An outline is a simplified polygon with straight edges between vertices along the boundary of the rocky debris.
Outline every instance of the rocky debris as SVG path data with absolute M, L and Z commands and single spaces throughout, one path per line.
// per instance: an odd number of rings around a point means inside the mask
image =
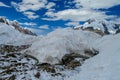
M 40 78 L 40 72 L 37 72 L 35 75 L 36 78 Z
M 75 53 L 73 53 L 67 54 L 62 57 L 62 64 L 66 66 L 66 68 L 74 69 L 75 67 L 80 66 L 81 66 L 83 62 L 87 59 L 89 59 L 89 58 L 94 56 L 98 54 L 99 52 L 93 49 L 93 51 L 89 49 L 87 49 L 85 50 L 83 55 Z
M 119 28 L 116 32 L 116 34 L 120 33 L 120 29 Z
M 27 77 L 28 73 L 28 71 L 36 70 L 36 67 L 34 66 L 36 63 L 36 62 L 33 58 L 29 57 L 26 57 L 26 54 L 16 53 L 10 53 L 4 52 L 6 53 L 0 53 L 0 80 L 18 80 L 16 79 L 15 78 L 21 75 L 23 75 Z M 38 77 L 38 73 L 36 73 L 35 76 Z
M 30 78 L 34 77 L 36 79 L 40 79 L 41 75 L 41 71 L 44 71 L 50 73 L 52 77 L 59 76 L 63 77 L 67 74 L 63 74 L 62 71 L 69 70 L 75 70 L 75 68 L 82 65 L 86 59 L 90 59 L 89 58 L 94 56 L 98 54 L 99 52 L 93 49 L 94 50 L 87 49 L 84 51 L 84 55 L 79 54 L 75 53 L 73 53 L 67 54 L 62 57 L 61 62 L 60 64 L 56 64 L 52 65 L 48 63 L 38 63 L 37 59 L 36 59 L 33 57 L 29 55 L 21 53 L 16 52 L 15 48 L 19 49 L 16 51 L 19 51 L 25 48 L 27 48 L 29 47 L 24 45 L 20 46 L 4 45 L 5 46 L 1 46 L 0 49 L 3 52 L 0 52 L 0 80 L 17 80 L 19 76 L 21 76 L 20 79 L 23 80 L 33 80 Z M 31 75 L 32 73 L 32 77 L 26 77 L 30 75 Z M 2 50 L 3 49 L 5 50 Z
M 0 45 L 0 52 L 9 52 L 7 53 L 12 52 L 17 52 L 21 51 L 30 47 L 30 45 L 23 45 L 19 46 L 7 45 Z
M 55 73 L 56 71 L 55 72 L 55 67 L 52 65 L 48 63 L 44 63 L 40 64 L 37 64 L 37 66 L 38 68 L 44 70 L 42 71 L 52 72 L 50 73 Z

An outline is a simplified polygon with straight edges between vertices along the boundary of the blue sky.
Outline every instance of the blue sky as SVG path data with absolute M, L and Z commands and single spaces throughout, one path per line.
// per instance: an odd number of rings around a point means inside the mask
M 106 19 L 117 23 L 120 23 L 120 1 L 118 0 L 0 0 L 0 16 L 3 16 L 11 20 L 17 20 L 22 26 L 31 30 L 37 33 L 38 34 L 45 34 L 58 28 L 70 27 L 77 26 L 78 26 L 85 21 L 90 18 L 102 19 Z

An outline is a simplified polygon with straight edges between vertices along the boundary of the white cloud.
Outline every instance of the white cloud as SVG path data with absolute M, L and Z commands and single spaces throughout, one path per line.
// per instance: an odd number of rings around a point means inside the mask
M 54 3 L 52 2 L 49 2 L 46 6 L 47 9 L 50 9 L 57 4 Z
M 106 9 L 112 7 L 116 5 L 120 5 L 120 1 L 118 0 L 74 0 L 74 2 L 75 2 L 77 7 L 82 6 L 85 8 L 89 8 L 92 9 L 90 8 L 94 9 L 98 9 L 102 8 Z
M 35 14 L 34 12 L 39 10 L 43 8 L 45 8 L 49 10 L 51 10 L 52 7 L 55 6 L 55 3 L 51 2 L 49 2 L 46 0 L 21 0 L 23 1 L 19 3 L 13 2 L 11 2 L 11 5 L 14 6 L 15 9 L 19 12 L 21 12 L 25 15 L 30 19 L 34 19 L 39 18 L 39 15 Z
M 27 11 L 22 13 L 30 19 L 34 19 L 39 18 L 39 15 L 37 15 L 33 12 Z
M 78 26 L 79 24 L 79 22 L 69 22 L 64 25 L 68 26 Z
M 41 18 L 44 20 L 56 21 L 57 20 L 70 20 L 74 22 L 79 21 L 84 21 L 90 18 L 103 19 L 112 19 L 116 17 L 115 15 L 107 15 L 105 11 L 98 11 L 98 9 L 106 9 L 112 7 L 116 5 L 120 5 L 120 1 L 118 0 L 74 0 L 70 2 L 77 4 L 76 5 L 77 9 L 69 9 L 56 12 L 52 11 L 45 12 L 47 13 L 45 15 L 49 18 Z
M 108 16 L 104 13 L 106 12 L 103 12 L 95 10 L 82 8 L 83 9 L 69 9 L 57 12 L 57 13 L 52 12 L 48 12 L 44 15 L 46 15 L 50 18 L 46 19 L 48 18 L 42 18 L 45 20 L 61 20 L 59 19 L 64 20 L 79 21 L 84 21 L 90 18 L 102 19 L 102 18 L 106 19 L 116 17 L 114 16 L 110 15 L 112 16 Z
M 49 26 L 47 25 L 42 25 L 44 26 L 40 26 L 39 28 L 44 29 L 49 29 Z
M 11 7 L 1 2 L 0 3 L 0 7 Z
M 47 4 L 47 0 L 22 0 L 22 2 L 20 3 L 11 2 L 11 4 L 15 7 L 17 11 L 22 12 L 29 10 L 36 11 L 40 9 L 45 7 L 45 4 Z
M 21 25 L 30 26 L 36 26 L 38 24 L 31 22 L 26 22 L 24 23 L 20 23 Z

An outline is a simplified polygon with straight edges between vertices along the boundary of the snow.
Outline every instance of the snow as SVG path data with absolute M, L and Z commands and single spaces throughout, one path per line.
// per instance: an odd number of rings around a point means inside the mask
M 40 63 L 44 63 L 45 62 L 49 63 L 54 64 L 58 63 L 65 54 L 68 54 L 73 52 L 76 53 L 83 54 L 85 49 L 95 49 L 99 51 L 99 54 L 91 58 L 86 60 L 82 65 L 76 68 L 74 69 L 76 70 L 69 70 L 67 69 L 63 71 L 57 71 L 64 75 L 65 76 L 51 76 L 51 74 L 44 71 L 41 71 L 40 74 L 41 75 L 39 79 L 35 78 L 34 75 L 37 71 L 36 69 L 30 70 L 26 72 L 29 74 L 23 75 L 17 74 L 17 80 L 21 80 L 22 77 L 26 75 L 27 79 L 38 80 L 120 80 L 120 75 L 119 77 L 120 71 L 120 43 L 120 34 L 110 35 L 106 35 L 102 37 L 99 35 L 95 33 L 87 31 L 78 30 L 74 30 L 70 28 L 60 29 L 58 29 L 50 33 L 46 36 L 32 36 L 23 34 L 16 30 L 10 26 L 6 24 L 2 23 L 0 23 L 0 44 L 10 44 L 17 45 L 28 44 L 32 44 L 31 47 L 24 51 L 28 54 L 33 56 L 38 59 Z M 93 22 L 90 26 L 95 26 L 94 28 L 98 28 L 96 26 L 99 26 L 100 29 L 104 31 L 103 27 L 101 27 L 101 24 Z M 113 30 L 112 24 L 107 24 L 110 32 L 114 33 L 114 28 Z M 3 62 L 4 66 L 9 65 L 9 63 L 7 62 Z M 23 63 L 27 61 L 26 59 L 22 59 L 21 62 L 23 62 Z M 31 64 L 35 62 L 35 61 L 32 60 L 28 63 Z M 83 25 L 87 27 L 90 24 L 86 23 Z M 29 66 L 25 68 L 31 68 L 34 66 L 29 65 Z
M 0 44 L 10 44 L 19 45 L 26 44 L 30 44 L 35 40 L 36 36 L 26 35 L 22 33 L 21 33 L 13 28 L 11 28 L 13 27 L 4 23 L 0 23 Z
M 120 59 L 119 61 L 120 55 L 120 47 L 119 43 L 120 39 L 120 34 L 115 35 L 105 36 L 96 42 L 95 41 L 94 47 L 97 49 L 99 49 L 100 53 L 96 56 L 85 61 L 85 63 L 81 66 L 81 70 L 78 75 L 72 76 L 71 77 L 64 79 L 67 80 L 81 80 L 79 79 L 86 80 L 120 80 L 120 75 L 119 77 L 120 71 L 119 72 L 120 68 Z
M 77 31 L 70 28 L 65 28 L 67 29 L 58 29 L 48 34 L 48 35 L 44 37 L 39 41 L 34 42 L 30 48 L 26 51 L 26 53 L 33 56 L 38 59 L 40 63 L 46 62 L 49 63 L 54 64 L 58 63 L 65 54 L 68 54 L 73 52 L 76 53 L 83 54 L 85 49 L 88 49 L 92 47 L 90 46 L 93 42 L 101 37 L 101 36 L 95 33 L 91 32 L 84 31 L 78 30 Z
M 105 20 L 97 19 L 88 19 L 90 20 L 86 22 L 82 25 L 74 27 L 75 28 L 83 27 L 83 29 L 90 27 L 93 27 L 93 29 L 97 29 L 102 31 L 103 32 L 105 31 L 105 27 L 104 29 L 105 26 L 108 30 L 108 32 L 112 33 L 110 34 L 115 34 L 116 31 L 115 26 L 116 28 L 115 23 L 110 22 Z M 103 26 L 103 24 L 104 24 L 104 25 Z

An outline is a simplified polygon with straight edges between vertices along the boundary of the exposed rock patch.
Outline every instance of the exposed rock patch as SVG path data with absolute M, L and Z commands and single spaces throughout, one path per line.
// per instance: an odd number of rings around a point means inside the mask
M 21 51 L 30 47 L 30 45 L 23 45 L 19 46 L 7 45 L 0 45 L 0 52 L 9 52 L 7 53 L 12 52 L 16 52 Z
M 64 77 L 65 75 L 61 73 L 61 71 L 70 70 L 68 69 L 73 70 L 77 67 L 82 65 L 86 59 L 90 59 L 89 58 L 94 56 L 98 54 L 99 52 L 93 49 L 93 50 L 88 49 L 84 51 L 84 55 L 79 54 L 75 53 L 72 53 L 64 55 L 61 60 L 60 64 L 54 64 L 54 65 L 47 63 L 38 63 L 37 59 L 36 59 L 33 57 L 26 54 L 20 53 L 18 53 L 19 51 L 24 50 L 24 49 L 30 47 L 27 45 L 18 46 L 8 45 L 4 45 L 3 47 L 3 44 L 0 48 L 0 80 L 17 80 L 18 77 L 22 75 L 24 75 L 20 78 L 23 80 L 28 80 L 28 75 L 32 74 L 32 77 L 35 77 L 36 79 L 40 79 L 41 75 L 41 71 L 43 71 L 47 72 L 51 74 L 51 76 L 59 76 Z M 32 80 L 30 76 L 29 78 L 31 80 Z
M 85 50 L 83 55 L 75 53 L 72 53 L 64 55 L 62 59 L 62 64 L 66 66 L 68 68 L 73 69 L 78 66 L 81 66 L 83 62 L 87 59 L 89 59 L 89 58 L 94 56 L 98 54 L 99 52 L 95 50 L 92 51 L 92 50 L 87 49 Z

